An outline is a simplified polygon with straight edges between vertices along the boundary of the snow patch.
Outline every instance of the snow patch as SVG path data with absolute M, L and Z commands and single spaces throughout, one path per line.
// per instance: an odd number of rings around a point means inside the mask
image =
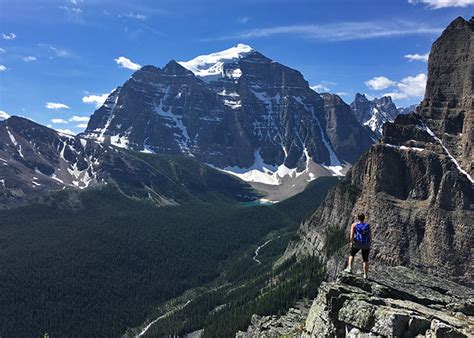
M 201 55 L 191 60 L 177 63 L 193 72 L 197 76 L 208 82 L 215 80 L 222 77 L 228 77 L 234 79 L 240 78 L 243 72 L 238 68 L 229 70 L 226 74 L 223 67 L 227 64 L 234 63 L 254 50 L 250 46 L 243 44 L 238 44 L 235 46 L 223 51 L 214 53 L 207 55 Z
M 165 124 L 171 128 L 177 128 L 180 132 L 180 134 L 173 134 L 177 136 L 181 138 L 176 140 L 181 149 L 182 152 L 189 152 L 189 145 L 191 140 L 188 134 L 187 128 L 184 124 L 181 115 L 173 114 L 168 107 L 167 111 L 163 109 L 163 102 L 168 94 L 167 92 L 160 101 L 159 105 L 155 105 L 154 111 L 159 115 L 169 120 L 174 124 Z
M 265 184 L 270 185 L 281 185 L 283 177 L 288 176 L 292 178 L 295 178 L 306 172 L 308 168 L 302 171 L 298 172 L 296 168 L 289 168 L 282 164 L 278 166 L 266 164 L 261 156 L 260 149 L 254 151 L 254 164 L 247 168 L 243 168 L 236 166 L 230 167 L 230 166 L 220 169 L 218 169 L 238 177 L 245 181 Z
M 445 152 L 446 152 L 448 156 L 453 162 L 456 166 L 458 170 L 468 178 L 472 185 L 473 183 L 474 185 L 474 179 L 463 169 L 462 168 L 457 161 L 450 153 L 448 149 L 446 148 L 441 139 L 438 138 L 429 128 L 429 127 L 424 124 L 422 127 L 422 129 L 426 130 L 443 148 Z

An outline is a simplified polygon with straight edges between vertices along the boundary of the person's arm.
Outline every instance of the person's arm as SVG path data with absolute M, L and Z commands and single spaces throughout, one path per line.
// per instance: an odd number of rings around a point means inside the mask
M 371 225 L 369 225 L 369 245 L 373 244 L 372 243 L 372 236 Z
M 354 239 L 354 232 L 355 224 L 353 224 L 351 225 L 350 234 L 349 242 L 351 245 Z

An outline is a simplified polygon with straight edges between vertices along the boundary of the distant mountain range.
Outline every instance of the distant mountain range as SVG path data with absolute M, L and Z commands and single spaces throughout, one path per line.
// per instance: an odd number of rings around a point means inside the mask
M 370 101 L 363 94 L 357 94 L 353 103 L 349 107 L 339 96 L 328 93 L 319 94 L 311 89 L 301 73 L 268 58 L 247 45 L 239 44 L 227 50 L 197 57 L 187 62 L 170 61 L 163 69 L 152 66 L 145 66 L 138 70 L 124 84 L 113 91 L 102 106 L 94 112 L 84 133 L 74 137 L 60 133 L 22 118 L 13 117 L 0 122 L 0 136 L 3 142 L 0 149 L 0 155 L 3 187 L 8 187 L 8 196 L 21 198 L 38 192 L 67 187 L 84 188 L 107 182 L 106 174 L 118 157 L 133 156 L 116 148 L 152 153 L 186 156 L 245 180 L 274 200 L 281 200 L 303 190 L 310 181 L 320 176 L 343 175 L 354 161 L 380 136 L 383 123 L 394 119 L 400 111 L 388 96 Z M 138 169 L 129 161 L 122 161 L 127 167 Z M 127 179 L 134 181 L 131 173 Z
M 413 105 L 406 108 L 397 108 L 390 96 L 384 96 L 380 98 L 375 98 L 372 100 L 368 100 L 364 94 L 357 93 L 354 100 L 350 105 L 353 112 L 358 121 L 367 127 L 379 137 L 381 137 L 383 124 L 387 122 L 393 122 L 397 115 L 402 114 L 406 114 L 414 111 L 417 105 Z

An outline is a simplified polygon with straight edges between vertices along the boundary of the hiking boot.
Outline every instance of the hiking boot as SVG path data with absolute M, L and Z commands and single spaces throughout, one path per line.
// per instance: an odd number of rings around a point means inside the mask
M 368 278 L 368 276 L 365 272 L 364 274 L 364 279 L 367 280 Z
M 349 267 L 345 269 L 344 272 L 351 274 L 352 272 L 351 267 L 350 269 Z

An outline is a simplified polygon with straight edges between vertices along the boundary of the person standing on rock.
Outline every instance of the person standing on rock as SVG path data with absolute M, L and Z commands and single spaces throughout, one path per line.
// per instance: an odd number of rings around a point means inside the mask
M 367 279 L 369 266 L 368 259 L 370 251 L 371 239 L 371 234 L 370 225 L 364 222 L 365 220 L 365 216 L 362 212 L 357 215 L 357 222 L 351 225 L 350 236 L 350 240 L 351 248 L 350 255 L 348 261 L 348 267 L 344 271 L 348 273 L 352 273 L 352 265 L 354 257 L 360 249 L 362 253 L 363 262 L 364 278 Z

